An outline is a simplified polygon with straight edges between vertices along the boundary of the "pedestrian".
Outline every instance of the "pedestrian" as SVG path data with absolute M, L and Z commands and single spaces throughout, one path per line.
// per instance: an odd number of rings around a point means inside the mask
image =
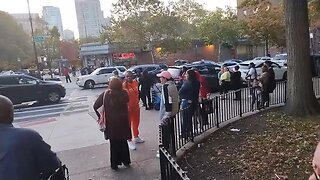
M 309 180 L 319 180 L 320 178 L 320 144 L 319 142 L 315 150 L 312 162 L 313 172 L 311 176 L 310 175 Z
M 246 77 L 247 83 L 249 88 L 250 86 L 250 93 L 252 96 L 254 89 L 252 88 L 253 86 L 254 80 L 256 80 L 258 75 L 257 74 L 256 67 L 255 69 L 255 65 L 252 61 L 249 65 L 249 70 L 246 75 Z
M 147 70 L 144 70 L 140 78 L 139 84 L 140 88 L 140 97 L 146 110 L 150 110 L 152 109 L 152 105 L 150 91 L 153 84 L 153 81 L 150 76 Z
M 189 69 L 185 66 L 183 66 L 181 71 L 179 75 L 179 81 L 177 85 L 178 91 L 180 89 L 183 83 L 186 79 L 186 71 Z
M 227 67 L 223 67 L 223 71 L 221 71 L 222 73 L 220 77 L 220 95 L 223 95 L 227 93 L 228 93 L 231 80 L 231 75 L 228 68 Z M 224 98 L 226 97 L 222 96 L 221 99 L 226 99 Z
M 269 101 L 269 88 L 268 90 L 269 84 L 269 76 L 270 76 L 268 72 L 268 67 L 265 65 L 263 65 L 262 68 L 262 73 L 259 78 L 259 79 L 261 86 L 262 103 L 262 107 L 264 107 L 266 102 Z
M 235 92 L 235 96 L 234 100 L 240 100 L 241 91 L 240 90 L 242 83 L 241 76 L 241 72 L 239 71 L 239 67 L 237 64 L 234 68 L 234 70 L 231 74 L 231 86 L 232 88 Z
M 61 163 L 54 152 L 51 151 L 51 147 L 43 141 L 42 137 L 36 132 L 30 129 L 19 128 L 15 128 L 12 124 L 14 118 L 13 109 L 13 104 L 7 97 L 0 95 L 0 179 L 3 180 L 33 180 L 48 179 L 57 169 L 61 167 Z
M 136 148 L 135 144 L 138 143 L 144 143 L 145 141 L 139 137 L 139 130 L 140 116 L 139 97 L 138 82 L 133 78 L 133 74 L 130 70 L 125 73 L 125 80 L 123 83 L 123 87 L 128 93 L 129 97 L 128 110 L 129 114 L 129 118 L 131 126 L 133 137 L 133 141 L 132 139 L 128 139 L 128 143 L 129 147 L 131 150 L 135 150 Z
M 119 72 L 116 70 L 115 69 L 112 73 L 113 75 L 108 79 L 108 83 L 110 83 L 110 81 L 114 78 L 121 78 L 119 76 Z
M 196 77 L 196 74 L 194 70 L 190 69 L 186 71 L 186 80 L 179 91 L 179 96 L 181 99 L 181 106 L 183 114 L 183 118 L 181 130 L 181 134 L 183 138 L 188 138 L 190 135 L 192 124 L 192 118 L 199 104 L 199 94 L 200 84 Z
M 157 74 L 157 78 L 158 76 L 162 85 L 161 91 L 160 108 L 159 114 L 160 116 L 160 124 L 161 124 L 166 121 L 165 120 L 173 117 L 178 113 L 179 109 L 179 97 L 177 87 L 176 87 L 171 74 L 167 71 L 162 71 L 161 73 Z M 157 155 L 155 156 L 159 157 L 159 151 L 157 151 Z
M 267 97 L 265 106 L 268 107 L 270 103 L 270 93 L 274 93 L 273 92 L 276 87 L 276 84 L 275 75 L 274 71 L 272 67 L 272 62 L 270 61 L 266 61 L 265 64 L 266 66 L 267 64 L 269 76 L 269 82 L 268 87 L 269 95 Z
M 72 66 L 72 71 L 73 77 L 76 77 L 76 70 L 75 66 Z
M 64 75 L 66 79 L 66 83 L 68 83 L 69 80 L 70 84 L 72 82 L 69 74 L 69 69 L 66 67 L 64 67 L 63 75 Z
M 131 131 L 128 113 L 128 107 L 129 97 L 127 91 L 123 89 L 121 80 L 117 78 L 112 78 L 107 91 L 99 95 L 98 99 L 94 102 L 94 109 L 98 117 L 100 118 L 100 115 L 98 111 L 99 108 L 104 105 L 105 113 L 106 124 L 105 137 L 109 138 L 110 144 L 110 155 L 111 167 L 113 170 L 117 170 L 119 165 L 129 166 L 131 162 L 129 150 L 127 142 L 128 139 L 131 139 Z
M 167 71 L 162 71 L 161 73 L 157 74 L 157 78 L 158 76 L 162 85 L 161 93 L 160 108 L 160 119 L 161 123 L 165 121 L 164 120 L 174 116 L 178 113 L 179 109 L 179 97 L 177 87 L 176 87 L 171 74 Z

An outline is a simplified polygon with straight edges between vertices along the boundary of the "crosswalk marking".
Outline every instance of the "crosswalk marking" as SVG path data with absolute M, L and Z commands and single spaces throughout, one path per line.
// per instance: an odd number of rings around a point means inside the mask
M 76 97 L 78 98 L 68 99 L 64 100 L 57 104 L 52 104 L 40 106 L 20 108 L 19 107 L 15 109 L 14 116 L 14 122 L 17 123 L 25 122 L 30 121 L 35 121 L 41 119 L 44 121 L 49 118 L 60 116 L 61 114 L 66 115 L 88 111 L 89 109 L 89 105 L 83 104 L 83 103 L 87 102 L 88 98 L 89 97 Z

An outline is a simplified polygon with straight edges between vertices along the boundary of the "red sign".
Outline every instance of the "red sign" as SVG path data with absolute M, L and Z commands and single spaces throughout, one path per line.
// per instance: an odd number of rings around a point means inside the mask
M 134 59 L 135 58 L 135 54 L 133 53 L 115 53 L 114 55 L 113 53 L 113 58 L 116 59 Z

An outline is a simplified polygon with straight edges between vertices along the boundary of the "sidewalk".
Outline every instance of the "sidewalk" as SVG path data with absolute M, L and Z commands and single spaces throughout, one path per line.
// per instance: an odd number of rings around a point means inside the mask
M 33 129 L 40 133 L 46 142 L 51 145 L 52 149 L 57 153 L 62 162 L 66 164 L 69 169 L 71 180 L 132 180 L 151 180 L 158 179 L 160 175 L 160 170 L 159 159 L 155 157 L 158 146 L 158 111 L 146 111 L 141 108 L 140 136 L 147 141 L 142 144 L 137 144 L 137 150 L 130 151 L 132 165 L 129 169 L 120 168 L 119 171 L 113 171 L 110 166 L 109 153 L 109 142 L 104 140 L 103 135 L 98 129 L 95 119 L 95 114 L 92 109 L 90 113 L 87 112 L 74 114 L 64 115 L 45 121 L 18 124 L 19 126 Z

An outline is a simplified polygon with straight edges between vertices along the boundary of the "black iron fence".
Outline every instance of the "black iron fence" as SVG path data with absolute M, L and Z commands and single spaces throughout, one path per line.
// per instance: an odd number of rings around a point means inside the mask
M 228 123 L 230 120 L 258 110 L 263 110 L 266 106 L 273 105 L 284 105 L 286 101 L 286 89 L 287 85 L 286 81 L 279 81 L 274 91 L 270 95 L 269 104 L 262 104 L 262 97 L 261 89 L 255 88 L 244 88 L 237 91 L 233 91 L 222 95 L 217 95 L 213 96 L 209 99 L 203 101 L 194 107 L 191 105 L 187 108 L 180 110 L 178 114 L 173 118 L 166 121 L 166 122 L 159 126 L 159 141 L 161 169 L 161 179 L 189 179 L 186 175 L 172 158 L 176 156 L 176 152 L 189 142 L 194 140 L 194 138 L 213 128 L 219 128 L 220 123 Z M 320 96 L 320 78 L 313 78 L 313 85 L 316 96 Z M 239 96 L 235 96 L 237 92 Z
M 164 180 L 189 180 L 188 176 L 187 176 L 186 172 L 183 171 L 174 159 L 176 151 L 175 144 L 172 134 L 173 134 L 174 128 L 173 119 L 167 119 L 167 121 L 160 125 L 159 128 L 159 153 L 160 157 L 161 179 Z

